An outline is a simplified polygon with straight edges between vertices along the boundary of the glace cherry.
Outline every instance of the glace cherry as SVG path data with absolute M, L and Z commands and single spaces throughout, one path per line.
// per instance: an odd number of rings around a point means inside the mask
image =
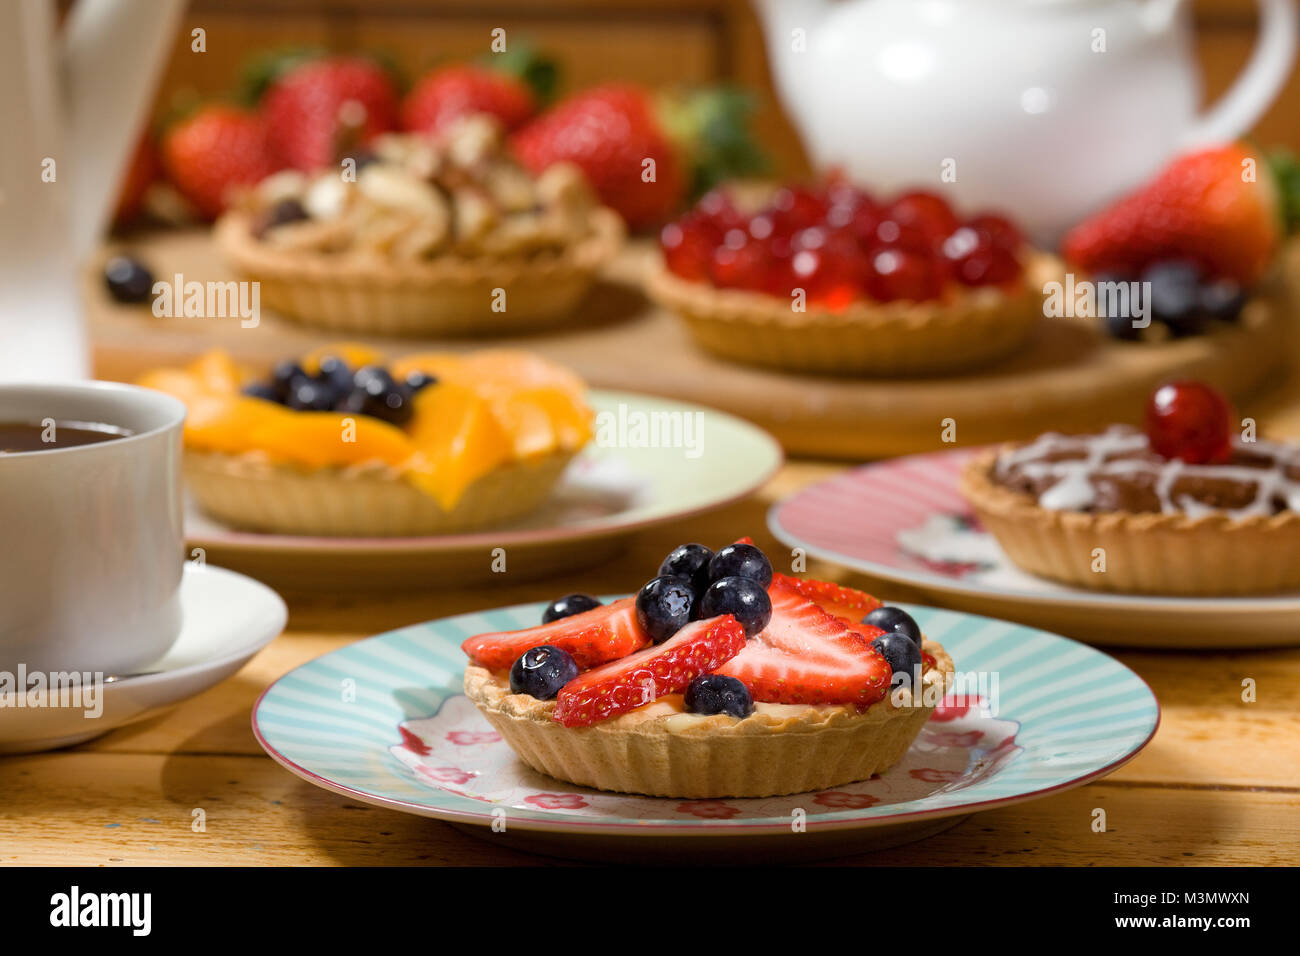
M 1178 459 L 1190 464 L 1220 463 L 1229 459 L 1232 452 L 1231 437 L 1235 415 L 1228 399 L 1216 389 L 1201 382 L 1181 381 L 1160 386 L 1152 395 L 1146 407 L 1145 427 L 1152 449 L 1165 458 Z

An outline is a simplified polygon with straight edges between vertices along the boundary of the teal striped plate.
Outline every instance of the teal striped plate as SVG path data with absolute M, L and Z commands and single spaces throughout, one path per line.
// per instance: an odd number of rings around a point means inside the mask
M 664 799 L 590 791 L 538 774 L 523 766 L 460 691 L 464 661 L 458 645 L 472 633 L 526 627 L 539 621 L 543 604 L 527 604 L 438 620 L 379 635 L 325 655 L 283 676 L 262 694 L 251 718 L 258 742 L 283 766 L 318 786 L 364 802 L 459 823 L 512 831 L 652 836 L 791 833 L 793 820 L 809 832 L 881 827 L 951 817 L 1046 796 L 1100 778 L 1132 759 L 1153 738 L 1160 712 L 1152 691 L 1136 674 L 1102 651 L 1060 636 L 1008 622 L 926 607 L 907 607 L 930 637 L 943 643 L 957 665 L 957 682 L 902 762 L 878 778 L 821 792 L 760 799 L 708 800 Z

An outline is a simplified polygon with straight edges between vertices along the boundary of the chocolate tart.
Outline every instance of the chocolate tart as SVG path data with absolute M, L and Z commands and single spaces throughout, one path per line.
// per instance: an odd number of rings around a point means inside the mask
M 978 455 L 964 467 L 959 486 L 979 519 L 1014 563 L 1028 573 L 1094 591 L 1198 596 L 1261 595 L 1300 588 L 1300 448 L 1272 443 L 1236 443 L 1233 463 L 1222 465 L 1189 465 L 1154 455 L 1139 431 L 1118 426 L 1096 436 L 1042 436 L 1031 445 L 1010 445 Z M 1078 458 L 1078 443 L 1110 442 L 1091 464 Z M 1044 451 L 1043 467 L 1024 469 L 1024 463 L 1035 463 L 1035 450 Z

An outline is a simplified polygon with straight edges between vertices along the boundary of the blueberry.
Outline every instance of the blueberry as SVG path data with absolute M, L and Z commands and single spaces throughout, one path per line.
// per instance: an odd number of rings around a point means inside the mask
M 774 575 L 771 563 L 763 552 L 753 545 L 737 543 L 721 548 L 709 562 L 709 577 L 712 582 L 727 577 L 737 576 L 754 580 L 765 590 L 770 584 Z
M 664 643 L 691 620 L 696 599 L 694 592 L 688 583 L 679 578 L 670 576 L 661 576 L 653 579 L 640 589 L 636 599 L 636 612 L 639 625 L 655 644 Z
M 1120 313 L 1103 315 L 1103 326 L 1107 334 L 1113 338 L 1125 341 L 1136 341 L 1141 339 L 1141 329 L 1135 326 L 1133 317 L 1129 315 Z
M 402 425 L 409 421 L 413 413 L 410 390 L 395 381 L 386 370 L 376 366 L 367 366 L 355 372 L 353 388 L 339 405 L 339 409 L 346 412 L 362 414 L 382 420 L 394 425 Z
M 287 198 L 279 201 L 264 211 L 254 226 L 254 232 L 259 238 L 273 228 L 290 223 L 310 219 L 309 215 L 301 203 L 297 199 Z
M 438 379 L 434 376 L 425 373 L 420 371 L 412 371 L 405 377 L 404 382 L 405 386 L 413 393 L 417 392 L 430 385 L 437 383 Z
M 709 564 L 714 555 L 712 550 L 699 543 L 690 543 L 677 546 L 661 563 L 658 572 L 659 576 L 672 576 L 682 578 L 690 582 L 697 595 L 701 594 L 710 583 Z
M 546 624 L 602 606 L 598 599 L 588 594 L 582 593 L 572 593 L 559 598 L 549 604 L 542 614 L 542 623 Z
M 1149 301 L 1153 318 L 1166 322 L 1174 332 L 1192 325 L 1197 317 L 1199 306 L 1200 272 L 1194 263 L 1176 260 L 1153 264 L 1143 272 L 1142 281 L 1149 284 Z
M 242 390 L 242 394 L 247 396 L 261 399 L 277 403 L 281 403 L 281 394 L 271 385 L 264 382 L 255 382 L 245 386 Z
M 898 632 L 909 638 L 919 649 L 922 644 L 922 632 L 913 618 L 900 608 L 889 606 L 882 606 L 872 611 L 863 618 L 862 622 L 888 632 Z
M 1222 279 L 1207 284 L 1201 287 L 1199 298 L 1199 304 L 1201 311 L 1213 318 L 1233 323 L 1239 318 L 1247 297 L 1245 292 L 1234 280 Z
M 747 687 L 739 679 L 723 675 L 711 674 L 698 677 L 691 681 L 685 693 L 685 707 L 691 713 L 707 715 L 724 713 L 741 719 L 753 713 L 755 708 Z
M 906 635 L 900 632 L 894 631 L 882 635 L 873 640 L 871 646 L 876 649 L 889 664 L 894 675 L 907 674 L 907 679 L 902 682 L 904 686 L 911 686 L 911 679 L 922 663 L 921 652 L 917 645 Z
M 315 379 L 329 387 L 340 399 L 345 396 L 351 391 L 353 383 L 353 374 L 346 362 L 335 356 L 325 356 L 320 361 Z
M 154 281 L 151 271 L 139 261 L 128 256 L 119 255 L 109 259 L 104 266 L 104 279 L 109 292 L 116 301 L 128 304 L 141 304 L 151 300 Z
M 751 638 L 763 630 L 770 621 L 772 612 L 771 602 L 766 590 L 759 582 L 751 578 L 736 576 L 728 576 L 716 580 L 706 589 L 700 603 L 700 617 L 707 618 L 728 614 L 734 615 L 744 628 L 747 638 Z
M 309 379 L 300 379 L 291 384 L 284 404 L 291 409 L 306 411 L 328 411 L 334 407 L 337 398 L 334 392 L 327 384 Z
M 564 685 L 576 677 L 579 671 L 577 664 L 569 653 L 561 648 L 550 645 L 543 645 L 527 650 L 515 660 L 510 670 L 509 680 L 511 693 L 526 694 L 541 700 L 552 700 Z
M 285 360 L 275 365 L 271 374 L 270 383 L 280 397 L 281 401 L 285 401 L 296 384 L 310 378 L 298 362 L 291 360 Z
M 1141 337 L 1141 329 L 1134 327 L 1134 303 L 1127 294 L 1113 297 L 1109 294 L 1103 294 L 1103 288 L 1126 287 L 1130 281 L 1129 277 L 1112 273 L 1096 274 L 1093 278 L 1095 286 L 1098 291 L 1097 304 L 1098 315 L 1107 334 L 1116 339 L 1135 341 Z

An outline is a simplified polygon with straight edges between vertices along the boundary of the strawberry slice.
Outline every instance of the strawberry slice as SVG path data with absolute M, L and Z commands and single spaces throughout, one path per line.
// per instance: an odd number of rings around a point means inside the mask
M 647 648 L 579 675 L 563 687 L 557 695 L 553 718 L 568 727 L 585 726 L 632 710 L 664 695 L 683 692 L 694 678 L 711 672 L 738 654 L 746 644 L 744 628 L 731 614 L 689 623 L 663 644 Z
M 741 679 L 756 702 L 799 704 L 851 704 L 863 708 L 883 698 L 889 690 L 892 668 L 869 643 L 883 631 L 868 625 L 851 626 L 825 610 L 779 579 L 769 590 L 773 614 L 768 626 L 734 657 L 713 672 Z
M 882 605 L 881 601 L 868 593 L 831 582 L 812 579 L 802 579 L 776 572 L 772 583 L 792 589 L 853 628 L 860 628 L 863 617 Z
M 464 641 L 460 648 L 476 663 L 491 670 L 507 670 L 524 651 L 544 644 L 560 647 L 570 654 L 581 669 L 591 668 L 628 655 L 648 645 L 650 641 L 637 623 L 634 598 L 626 598 L 547 624 L 515 631 L 478 634 Z

